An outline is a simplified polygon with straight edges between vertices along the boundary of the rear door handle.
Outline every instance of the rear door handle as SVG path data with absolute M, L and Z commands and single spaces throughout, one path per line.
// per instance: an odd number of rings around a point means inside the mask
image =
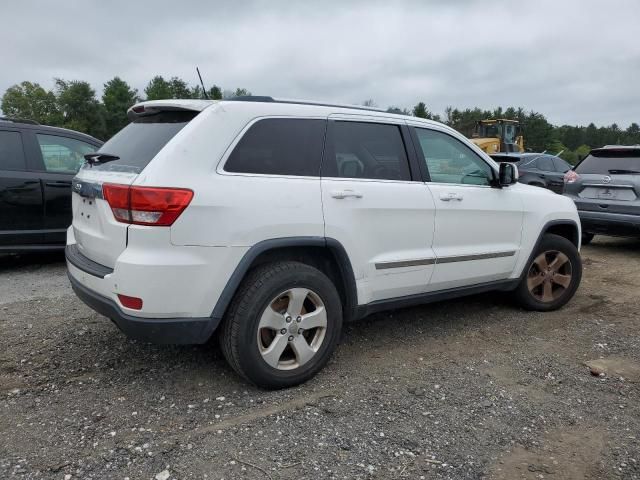
M 46 182 L 46 186 L 55 187 L 59 188 L 62 187 L 66 187 L 70 188 L 71 186 L 71 182 L 65 181 L 52 181 L 50 182 Z
M 463 200 L 463 196 L 459 194 L 451 192 L 451 193 L 442 194 L 439 199 L 442 201 L 461 201 Z
M 364 196 L 360 192 L 352 190 L 337 190 L 331 192 L 331 196 L 334 198 L 339 199 L 343 199 L 351 197 L 352 198 L 361 198 Z

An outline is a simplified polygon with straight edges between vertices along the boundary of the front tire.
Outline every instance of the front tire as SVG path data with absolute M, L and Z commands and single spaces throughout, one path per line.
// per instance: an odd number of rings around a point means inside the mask
M 324 367 L 337 345 L 342 325 L 342 307 L 339 294 L 330 279 L 320 271 L 306 264 L 290 261 L 284 261 L 262 265 L 251 271 L 241 285 L 233 300 L 225 317 L 220 336 L 221 349 L 230 366 L 241 376 L 260 387 L 271 389 L 290 387 L 302 383 L 311 378 Z
M 526 266 L 521 281 L 515 291 L 515 297 L 518 303 L 527 310 L 550 311 L 558 309 L 565 305 L 574 295 L 580 283 L 582 274 L 582 265 L 579 253 L 574 244 L 565 238 L 554 234 L 545 234 L 529 262 Z

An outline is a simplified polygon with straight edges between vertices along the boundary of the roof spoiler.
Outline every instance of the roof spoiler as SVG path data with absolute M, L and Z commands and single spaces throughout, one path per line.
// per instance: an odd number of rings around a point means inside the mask
M 127 116 L 131 122 L 132 121 L 139 117 L 156 114 L 163 111 L 188 111 L 199 112 L 207 108 L 217 101 L 205 100 L 157 100 L 141 102 L 130 107 L 127 112 Z

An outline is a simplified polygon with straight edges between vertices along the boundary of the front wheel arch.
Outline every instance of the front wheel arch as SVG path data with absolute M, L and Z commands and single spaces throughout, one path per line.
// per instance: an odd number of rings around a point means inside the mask
M 551 311 L 562 307 L 572 298 L 580 284 L 582 276 L 582 263 L 576 246 L 566 238 L 555 234 L 548 233 L 543 236 L 542 241 L 537 244 L 525 266 L 518 285 L 513 293 L 516 301 L 522 307 L 528 310 L 543 311 Z M 540 299 L 536 290 L 544 287 L 543 283 L 549 287 L 547 301 L 547 291 Z M 557 257 L 564 256 L 564 262 L 553 264 L 554 253 Z M 558 266 L 570 266 L 569 272 L 558 271 Z M 540 257 L 543 261 L 543 268 L 538 268 Z M 559 296 L 553 295 L 559 292 Z

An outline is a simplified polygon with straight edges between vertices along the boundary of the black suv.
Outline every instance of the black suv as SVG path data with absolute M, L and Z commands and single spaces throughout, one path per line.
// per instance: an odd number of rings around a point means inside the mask
M 602 148 L 592 150 L 576 167 L 565 175 L 565 183 L 564 194 L 575 201 L 582 224 L 583 243 L 589 243 L 595 234 L 602 234 L 618 236 L 640 236 L 640 146 L 607 146 Z
M 71 203 L 71 181 L 84 161 L 84 155 L 95 151 L 104 143 L 88 135 L 65 129 L 40 125 L 32 121 L 0 118 L 0 253 L 11 253 L 50 250 L 65 247 L 66 231 L 72 220 Z
M 519 174 L 519 182 L 522 183 L 546 188 L 557 193 L 562 193 L 564 184 L 563 178 L 565 173 L 571 169 L 571 165 L 557 156 L 545 153 L 504 153 L 491 155 L 493 159 L 498 162 L 510 162 L 517 166 Z

